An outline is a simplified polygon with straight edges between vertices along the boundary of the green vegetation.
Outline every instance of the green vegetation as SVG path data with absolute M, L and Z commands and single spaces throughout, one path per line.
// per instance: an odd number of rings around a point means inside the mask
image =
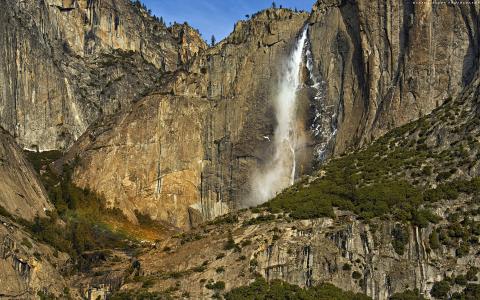
M 205 287 L 208 289 L 217 290 L 224 290 L 225 288 L 225 282 L 221 281 L 216 281 L 218 282 L 207 283 Z
M 392 241 L 392 245 L 396 253 L 400 255 L 403 255 L 405 250 L 405 246 L 408 244 L 409 236 L 408 230 L 398 224 L 393 228 L 392 233 L 392 237 L 393 237 Z
M 277 280 L 267 283 L 264 279 L 259 277 L 252 283 L 250 285 L 233 289 L 224 296 L 226 300 L 249 300 L 272 299 L 307 300 L 311 299 L 326 300 L 363 300 L 372 299 L 365 295 L 344 291 L 330 284 L 324 284 L 314 287 L 303 289 L 298 286 L 290 284 Z
M 238 222 L 238 216 L 232 213 L 219 217 L 208 223 L 210 225 L 215 225 L 230 224 L 234 224 Z
M 58 298 L 54 296 L 56 295 L 51 294 L 48 292 L 38 291 L 37 293 L 37 297 L 38 296 L 40 300 L 53 300 Z
M 478 272 L 478 268 L 474 267 L 471 267 L 466 274 L 460 274 L 454 277 L 450 278 L 446 277 L 443 281 L 435 282 L 430 292 L 431 296 L 440 299 L 463 300 L 473 300 L 480 299 L 480 285 L 475 283 L 470 283 L 470 281 L 476 281 L 477 279 L 476 275 Z M 452 289 L 457 290 L 457 292 L 451 292 Z
M 362 274 L 361 273 L 357 271 L 353 271 L 352 274 L 352 278 L 357 280 L 362 278 Z
M 420 294 L 418 290 L 408 290 L 401 293 L 397 293 L 393 295 L 388 299 L 391 300 L 426 300 L 426 298 L 425 298 L 421 295 Z
M 426 209 L 419 209 L 422 204 L 434 202 L 444 199 L 458 199 L 459 193 L 480 194 L 480 178 L 476 178 L 469 181 L 465 180 L 458 180 L 443 184 L 434 189 L 428 189 L 423 191 L 404 180 L 373 183 L 367 186 L 362 186 L 355 182 L 355 174 L 344 176 L 348 172 L 346 165 L 336 178 L 330 178 L 327 174 L 325 178 L 318 179 L 305 188 L 305 182 L 299 183 L 265 204 L 273 213 L 282 210 L 290 213 L 291 217 L 298 219 L 305 219 L 323 217 L 333 217 L 333 207 L 352 211 L 366 219 L 377 217 L 382 217 L 389 214 L 399 221 L 408 221 L 417 226 L 424 227 L 430 222 L 435 223 L 439 221 L 439 217 Z M 332 168 L 333 163 L 326 168 Z
M 447 218 L 449 223 L 437 227 L 435 231 L 430 236 L 430 245 L 432 249 L 437 249 L 442 244 L 446 246 L 456 248 L 455 252 L 457 257 L 462 257 L 468 255 L 470 252 L 470 246 L 478 244 L 480 232 L 480 222 L 476 221 L 467 214 L 462 214 L 461 216 L 457 213 L 450 213 Z
M 480 299 L 480 285 L 476 284 L 468 284 L 465 289 L 464 289 L 462 294 L 458 295 L 461 297 L 452 297 L 452 299 L 462 299 L 469 300 Z
M 85 252 L 98 251 L 109 248 L 125 248 L 130 247 L 125 235 L 111 230 L 108 224 L 100 221 L 111 219 L 127 221 L 126 217 L 117 209 L 107 209 L 103 197 L 87 189 L 78 188 L 71 180 L 73 170 L 72 166 L 64 166 L 62 175 L 57 175 L 51 168 L 50 164 L 62 155 L 56 151 L 38 153 L 34 152 L 26 152 L 26 155 L 38 173 L 56 210 L 47 212 L 47 218 L 36 216 L 33 222 L 20 221 L 33 235 L 38 240 L 50 244 L 58 250 L 70 254 L 79 270 L 86 271 L 98 260 L 95 256 L 84 255 Z
M 431 295 L 436 298 L 443 299 L 447 298 L 450 291 L 450 284 L 448 281 L 444 280 L 443 281 L 437 282 L 435 282 L 430 292 Z
M 469 180 L 460 179 L 456 176 L 458 168 L 467 170 L 475 164 L 480 152 L 480 145 L 476 137 L 475 127 L 469 125 L 475 118 L 465 120 L 466 124 L 451 123 L 450 132 L 461 132 L 461 134 L 448 136 L 451 141 L 447 148 L 434 146 L 428 141 L 440 127 L 444 129 L 445 124 L 436 123 L 438 115 L 443 115 L 451 109 L 451 102 L 434 112 L 435 117 L 427 116 L 392 131 L 362 150 L 332 160 L 323 166 L 316 179 L 305 178 L 264 205 L 271 213 L 286 212 L 294 219 L 306 219 L 322 217 L 333 217 L 333 207 L 352 211 L 364 219 L 381 218 L 392 218 L 403 223 L 409 223 L 423 228 L 430 223 L 437 223 L 440 219 L 427 208 L 432 203 L 442 200 L 453 200 L 458 198 L 460 194 L 480 195 L 480 177 Z
M 430 234 L 429 239 L 430 248 L 432 249 L 436 249 L 440 248 L 440 242 L 438 234 L 436 230 L 435 230 Z
M 468 283 L 465 275 L 459 275 L 457 276 L 456 276 L 454 280 L 455 284 L 464 286 Z
M 271 214 L 264 214 L 244 221 L 243 226 L 248 226 L 252 225 L 259 224 L 272 221 L 276 219 L 276 216 Z
M 114 300 L 165 300 L 174 299 L 167 294 L 168 293 L 154 292 L 149 292 L 145 290 L 129 290 L 127 291 L 119 291 L 110 296 L 109 299 Z
M 467 280 L 472 281 L 477 281 L 478 279 L 477 275 L 479 271 L 479 269 L 475 267 L 471 267 L 467 272 L 466 277 Z
M 223 250 L 230 250 L 234 249 L 236 251 L 240 251 L 240 249 L 239 245 L 237 245 L 233 239 L 234 238 L 230 235 L 228 239 L 224 244 Z

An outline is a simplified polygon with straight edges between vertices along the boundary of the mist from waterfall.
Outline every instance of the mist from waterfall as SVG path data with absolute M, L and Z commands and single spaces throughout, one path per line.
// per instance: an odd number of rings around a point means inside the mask
M 289 56 L 283 67 L 279 82 L 279 90 L 274 102 L 274 106 L 277 125 L 273 138 L 273 146 L 274 154 L 270 162 L 268 162 L 263 170 L 258 170 L 252 177 L 252 194 L 247 205 L 255 205 L 263 203 L 274 197 L 280 191 L 294 183 L 296 171 L 296 151 L 301 146 L 302 142 L 296 131 L 297 92 L 301 85 L 300 76 L 300 70 L 303 62 L 305 45 L 307 40 L 307 32 L 308 28 L 306 25 L 297 40 L 295 46 Z

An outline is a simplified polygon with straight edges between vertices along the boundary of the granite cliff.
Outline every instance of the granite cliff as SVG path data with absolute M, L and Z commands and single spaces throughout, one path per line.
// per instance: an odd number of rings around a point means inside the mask
M 93 1 L 79 0 L 65 1 L 59 0 L 33 1 L 1 0 L 2 11 L 0 17 L 2 24 L 0 46 L 3 58 L 0 67 L 2 93 L 0 100 L 0 125 L 16 138 L 17 142 L 25 148 L 44 150 L 64 149 L 71 145 L 98 117 L 111 114 L 127 107 L 154 86 L 159 74 L 181 68 L 199 52 L 207 47 L 197 32 L 187 25 L 176 25 L 169 28 L 151 16 L 141 7 L 127 1 Z
M 395 130 L 364 149 L 330 161 L 311 176 L 307 176 L 262 207 L 231 213 L 192 230 L 155 243 L 140 254 L 134 270 L 124 274 L 125 281 L 117 295 L 132 297 L 143 292 L 166 294 L 172 297 L 187 297 L 205 299 L 223 296 L 230 300 L 228 291 L 250 283 L 260 276 L 269 281 L 279 279 L 307 288 L 327 281 L 345 290 L 364 293 L 374 299 L 388 299 L 396 294 L 416 290 L 409 299 L 455 299 L 462 296 L 471 299 L 478 297 L 479 247 L 479 221 L 480 171 L 478 159 L 480 152 L 480 132 L 478 117 L 480 110 L 480 79 L 478 75 L 458 97 L 442 105 L 430 114 Z M 350 188 L 350 180 L 355 180 L 358 191 L 342 191 L 343 186 Z M 436 293 L 440 283 L 447 286 L 443 294 Z M 99 272 L 108 270 L 108 264 L 96 266 Z M 388 193 L 377 192 L 382 184 L 387 186 Z M 365 171 L 376 165 L 380 166 L 376 173 Z M 310 202 L 316 203 L 311 209 L 302 209 Z M 328 181 L 341 180 L 329 187 Z M 403 182 L 399 191 L 394 183 Z M 415 194 L 405 190 L 409 186 Z M 343 205 L 341 199 L 348 199 Z
M 440 105 L 446 98 L 457 95 L 472 79 L 479 66 L 480 49 L 479 12 L 480 8 L 478 4 L 459 5 L 448 5 L 436 4 L 428 1 L 415 3 L 408 1 L 326 1 L 317 1 L 309 20 L 311 28 L 312 54 L 316 63 L 314 70 L 326 80 L 327 100 L 337 108 L 339 130 L 336 140 L 335 151 L 339 153 L 373 139 L 398 126 L 427 114 Z
M 438 4 L 408 1 L 318 0 L 309 13 L 280 8 L 265 9 L 237 23 L 229 36 L 210 48 L 189 24 L 165 25 L 138 3 L 125 0 L 0 0 L 0 55 L 4 58 L 0 63 L 0 141 L 0 267 L 0 297 L 15 298 L 57 297 L 130 299 L 135 298 L 235 298 L 232 293 L 246 293 L 245 286 L 262 277 L 269 281 L 279 279 L 308 289 L 326 282 L 382 300 L 411 289 L 416 298 L 480 297 L 478 281 L 479 254 L 479 133 L 480 3 Z M 258 208 L 243 209 L 258 202 L 254 196 L 255 173 L 267 168 L 278 149 L 275 140 L 279 124 L 277 100 L 293 52 L 299 53 L 295 117 L 289 127 L 298 141 L 290 158 L 292 186 Z
M 81 187 L 88 187 L 105 194 L 111 205 L 119 207 L 134 220 L 133 211 L 136 209 L 181 227 L 189 227 L 200 221 L 219 215 L 241 206 L 241 199 L 249 194 L 249 176 L 254 167 L 263 160 L 267 160 L 270 151 L 261 151 L 270 146 L 267 138 L 273 136 L 274 124 L 271 100 L 275 86 L 270 85 L 278 75 L 277 62 L 287 55 L 291 44 L 308 16 L 304 13 L 296 13 L 286 10 L 268 10 L 260 13 L 251 20 L 238 23 L 234 31 L 228 38 L 195 59 L 187 71 L 180 70 L 160 78 L 161 85 L 157 90 L 137 103 L 127 112 L 102 121 L 80 139 L 69 152 L 66 160 L 71 160 L 76 156 L 80 157 L 73 179 Z
M 245 21 L 239 22 L 230 36 L 194 59 L 188 69 L 166 74 L 155 91 L 130 111 L 115 117 L 117 121 L 108 120 L 110 131 L 94 128 L 70 151 L 83 158 L 74 176 L 78 184 L 106 194 L 111 204 L 120 207 L 131 216 L 135 208 L 178 226 L 189 227 L 203 219 L 208 219 L 248 203 L 253 172 L 267 163 L 273 152 L 271 141 L 276 125 L 273 105 L 282 64 L 304 27 L 308 30 L 301 76 L 303 84 L 298 94 L 299 111 L 298 121 L 306 142 L 303 148 L 298 149 L 296 177 L 307 174 L 327 157 L 357 148 L 391 129 L 429 113 L 448 97 L 455 97 L 471 79 L 478 67 L 479 31 L 478 5 L 441 5 L 386 2 L 319 1 L 314 7 L 310 16 L 285 10 L 266 10 Z M 134 165 L 123 163 L 127 157 Z M 107 166 L 100 162 L 111 161 Z M 125 147 L 121 141 L 128 141 Z

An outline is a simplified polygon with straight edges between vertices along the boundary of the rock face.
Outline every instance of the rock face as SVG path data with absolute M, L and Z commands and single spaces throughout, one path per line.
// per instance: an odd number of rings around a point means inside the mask
M 13 215 L 31 221 L 37 214 L 41 216 L 45 216 L 45 210 L 51 210 L 53 207 L 48 200 L 46 193 L 34 170 L 24 157 L 22 151 L 16 144 L 13 138 L 7 133 L 0 128 L 0 178 L 3 178 L 0 182 L 0 206 Z
M 89 187 L 105 195 L 110 205 L 121 208 L 131 220 L 136 220 L 134 210 L 149 214 L 156 219 L 165 220 L 172 224 L 180 226 L 189 224 L 188 207 L 199 201 L 200 197 L 199 188 L 201 181 L 202 160 L 204 155 L 202 144 L 203 117 L 210 106 L 205 99 L 153 94 L 135 104 L 129 114 L 95 126 L 95 130 L 81 138 L 74 149 L 80 152 L 68 153 L 73 157 L 81 153 L 82 158 L 75 172 L 75 183 L 81 186 Z M 103 164 L 98 164 L 98 160 L 102 160 Z
M 416 288 L 426 297 L 430 299 L 430 291 L 434 282 L 442 280 L 446 276 L 455 276 L 464 274 L 473 266 L 480 267 L 480 261 L 476 256 L 478 245 L 471 249 L 470 253 L 460 258 L 455 257 L 455 250 L 445 245 L 433 251 L 429 245 L 429 236 L 435 226 L 425 228 L 409 227 L 405 228 L 408 237 L 405 241 L 403 254 L 398 254 L 392 245 L 394 238 L 391 232 L 399 225 L 388 221 L 374 222 L 368 225 L 348 214 L 340 215 L 335 219 L 322 219 L 298 221 L 285 221 L 279 216 L 276 220 L 247 225 L 249 220 L 259 217 L 248 213 L 240 216 L 238 225 L 223 225 L 207 226 L 182 239 L 159 245 L 161 249 L 168 246 L 169 251 L 153 250 L 140 257 L 141 273 L 158 279 L 151 290 L 165 290 L 174 285 L 176 281 L 180 281 L 179 295 L 187 291 L 194 298 L 210 298 L 214 292 L 205 287 L 209 282 L 201 279 L 225 282 L 227 291 L 236 287 L 249 284 L 258 274 L 269 280 L 278 279 L 305 287 L 314 286 L 323 282 L 329 282 L 345 290 L 365 293 L 375 299 L 385 300 L 395 293 Z M 133 285 L 125 285 L 124 289 L 135 289 Z M 236 246 L 226 247 L 231 239 Z M 167 274 L 183 274 L 178 276 L 171 276 Z M 199 266 L 204 267 L 198 272 Z M 454 208 L 454 203 L 448 203 Z
M 248 203 L 251 176 L 255 169 L 266 163 L 273 152 L 270 141 L 276 124 L 272 105 L 282 64 L 303 27 L 308 16 L 284 10 L 267 10 L 254 16 L 251 20 L 239 22 L 230 36 L 195 59 L 187 70 L 163 76 L 156 95 L 146 99 L 144 103 L 170 101 L 169 108 L 183 101 L 196 107 L 197 117 L 182 108 L 171 109 L 166 114 L 172 121 L 169 134 L 173 137 L 152 146 L 151 155 L 143 150 L 148 141 L 158 141 L 162 125 L 154 125 L 166 117 L 153 113 L 137 113 L 143 105 L 135 106 L 127 115 L 137 114 L 141 119 L 118 117 L 124 128 L 129 126 L 125 120 L 144 125 L 135 132 L 144 139 L 133 139 L 131 147 L 120 149 L 114 145 L 108 155 L 113 164 L 103 165 L 105 154 L 94 150 L 114 140 L 128 140 L 125 136 L 112 133 L 101 137 L 101 142 L 79 142 L 83 145 L 89 144 L 88 151 L 81 154 L 86 159 L 76 171 L 76 182 L 107 194 L 110 201 L 132 216 L 132 209 L 139 209 L 166 220 L 178 219 L 173 223 L 179 226 L 188 226 L 200 216 L 206 219 Z M 442 103 L 447 96 L 455 96 L 470 81 L 479 64 L 478 5 L 432 6 L 385 2 L 318 1 L 308 19 L 308 39 L 301 76 L 305 86 L 299 91 L 299 121 L 306 130 L 307 147 L 299 161 L 298 175 L 306 173 L 326 156 L 360 146 L 390 129 L 426 114 Z M 174 193 L 169 187 L 171 181 L 161 179 L 168 174 L 182 174 L 187 171 L 186 182 L 173 181 Z M 180 207 L 182 212 L 189 211 L 189 217 L 179 217 L 175 211 L 163 207 Z M 168 193 L 170 201 L 158 201 L 154 191 L 159 194 Z M 109 182 L 101 185 L 88 180 L 97 177 Z M 136 164 L 123 166 L 126 156 Z M 192 130 L 196 138 L 184 140 Z M 144 104 L 158 112 L 158 105 Z M 193 120 L 192 129 L 184 125 Z M 149 156 L 148 166 L 141 164 Z M 113 132 L 126 132 L 123 128 Z
M 68 256 L 34 240 L 22 227 L 15 223 L 12 219 L 23 219 L 31 222 L 36 216 L 45 217 L 45 210 L 53 210 L 53 205 L 49 202 L 44 188 L 30 164 L 25 158 L 22 151 L 9 134 L 0 128 L 0 245 L 0 298 L 11 299 L 34 299 L 38 292 L 47 292 L 62 295 L 65 283 L 63 278 L 60 274 L 59 268 L 67 262 Z M 3 216 L 7 215 L 10 219 Z
M 149 15 L 145 10 L 132 4 L 128 0 L 114 1 L 59 0 L 31 1 L 2 0 L 0 4 L 3 9 L 0 16 L 3 25 L 0 34 L 0 49 L 3 59 L 0 65 L 0 86 L 2 90 L 0 97 L 0 125 L 10 132 L 23 147 L 45 150 L 66 148 L 82 134 L 91 123 L 103 114 L 110 114 L 128 106 L 153 86 L 159 74 L 180 68 L 206 47 L 199 34 L 187 25 L 177 25 L 169 29 Z
M 338 131 L 335 147 L 335 153 L 341 153 L 348 148 L 353 148 L 378 136 L 395 127 L 406 123 L 430 112 L 448 97 L 457 95 L 472 79 L 475 72 L 479 69 L 480 45 L 479 19 L 480 5 L 435 5 L 428 1 L 414 4 L 409 1 L 370 1 L 320 0 L 314 7 L 310 20 L 311 28 L 312 55 L 315 65 L 314 69 L 326 82 L 327 104 L 334 106 L 338 120 Z
M 231 36 L 195 59 L 188 71 L 179 71 L 161 77 L 161 87 L 154 93 L 135 104 L 130 111 L 105 121 L 101 126 L 96 125 L 71 148 L 69 159 L 77 155 L 82 158 L 74 176 L 75 182 L 81 186 L 91 188 L 105 195 L 112 205 L 119 207 L 134 221 L 134 209 L 181 227 L 190 227 L 199 220 L 208 219 L 240 206 L 240 199 L 248 197 L 251 171 L 269 157 L 269 141 L 263 136 L 272 137 L 274 125 L 272 102 L 276 79 L 280 62 L 287 54 L 308 15 L 284 10 L 266 10 L 249 21 L 239 22 Z
M 0 215 L 0 267 L 2 271 L 0 274 L 0 297 L 6 299 L 37 299 L 39 291 L 45 295 L 63 295 L 66 284 L 64 279 L 60 272 L 60 267 L 66 263 L 68 256 L 34 240 L 34 239 L 9 220 Z

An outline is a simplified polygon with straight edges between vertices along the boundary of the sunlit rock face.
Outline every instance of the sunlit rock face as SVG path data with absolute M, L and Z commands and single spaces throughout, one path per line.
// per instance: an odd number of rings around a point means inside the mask
M 0 18 L 3 25 L 0 31 L 0 54 L 3 59 L 0 63 L 0 125 L 13 135 L 22 147 L 44 150 L 67 148 L 100 116 L 114 113 L 129 107 L 131 103 L 149 91 L 163 72 L 180 69 L 207 46 L 197 32 L 185 24 L 167 28 L 151 17 L 142 9 L 135 6 L 128 0 L 112 1 L 61 1 L 57 0 L 39 1 L 25 1 L 3 0 Z
M 62 294 L 67 284 L 63 274 L 59 270 L 68 264 L 69 257 L 64 253 L 59 252 L 51 247 L 41 243 L 34 239 L 17 224 L 13 223 L 8 219 L 0 215 L 0 270 L 0 281 L 1 283 L 0 290 L 2 298 L 9 299 L 21 298 L 26 299 L 36 299 L 37 293 L 47 290 L 58 295 Z
M 274 114 L 274 103 L 281 69 L 279 63 L 288 56 L 308 15 L 304 13 L 295 13 L 285 10 L 271 10 L 260 13 L 251 20 L 238 23 L 235 30 L 228 38 L 195 59 L 187 71 L 180 71 L 162 78 L 160 89 L 133 106 L 131 111 L 104 122 L 109 124 L 105 130 L 96 125 L 73 146 L 71 158 L 77 152 L 82 159 L 73 178 L 80 186 L 87 186 L 105 194 L 111 205 L 120 207 L 135 221 L 134 209 L 181 227 L 191 227 L 199 220 L 207 220 L 241 206 L 243 199 L 250 195 L 251 175 L 255 169 L 268 161 L 274 151 L 273 138 L 276 125 Z
M 310 16 L 285 10 L 268 10 L 258 14 L 250 20 L 237 23 L 234 32 L 226 39 L 195 58 L 187 69 L 162 77 L 156 95 L 144 99 L 145 103 L 188 103 L 201 112 L 193 116 L 183 105 L 167 114 L 172 120 L 172 128 L 184 128 L 170 131 L 171 135 L 188 136 L 190 130 L 200 136 L 192 140 L 173 138 L 162 144 L 162 149 L 172 149 L 169 156 L 152 156 L 160 159 L 144 166 L 145 154 L 141 145 L 155 137 L 160 127 L 151 127 L 160 117 L 141 113 L 135 121 L 143 125 L 134 133 L 146 138 L 132 140 L 132 148 L 121 148 L 111 141 L 122 138 L 116 135 L 128 126 L 127 118 L 119 116 L 110 126 L 116 130 L 103 133 L 97 130 L 88 142 L 86 136 L 80 144 L 91 150 L 81 154 L 87 164 L 79 166 L 74 179 L 83 186 L 89 186 L 107 194 L 111 204 L 121 207 L 131 216 L 134 209 L 149 213 L 153 216 L 173 223 L 178 226 L 189 227 L 199 220 L 209 219 L 224 212 L 257 202 L 248 201 L 255 197 L 252 176 L 270 164 L 277 148 L 282 153 L 293 153 L 288 146 L 275 147 L 275 132 L 281 123 L 276 116 L 275 101 L 278 97 L 283 70 L 306 24 L 308 28 L 301 58 L 296 96 L 295 128 L 304 142 L 295 150 L 295 160 L 288 157 L 281 164 L 291 171 L 295 162 L 295 177 L 308 173 L 327 157 L 358 147 L 390 129 L 428 113 L 450 95 L 455 96 L 470 79 L 473 68 L 478 67 L 477 18 L 478 5 L 467 11 L 461 6 L 411 6 L 390 2 L 377 4 L 372 2 L 318 1 Z M 159 174 L 184 174 L 192 174 L 171 184 L 186 187 L 169 193 L 167 185 L 156 195 Z M 105 136 L 103 143 L 109 145 L 112 164 L 100 168 L 106 157 L 98 148 L 97 135 Z M 125 157 L 135 162 L 116 174 L 113 166 L 123 164 Z M 105 188 L 89 180 L 92 175 L 109 181 Z M 285 178 L 285 187 L 291 180 L 291 172 Z M 192 128 L 180 124 L 184 122 L 195 124 Z M 164 192 L 169 201 L 159 201 Z M 189 149 L 189 156 L 177 149 Z M 132 176 L 141 173 L 151 176 Z M 140 109 L 135 106 L 131 113 Z

